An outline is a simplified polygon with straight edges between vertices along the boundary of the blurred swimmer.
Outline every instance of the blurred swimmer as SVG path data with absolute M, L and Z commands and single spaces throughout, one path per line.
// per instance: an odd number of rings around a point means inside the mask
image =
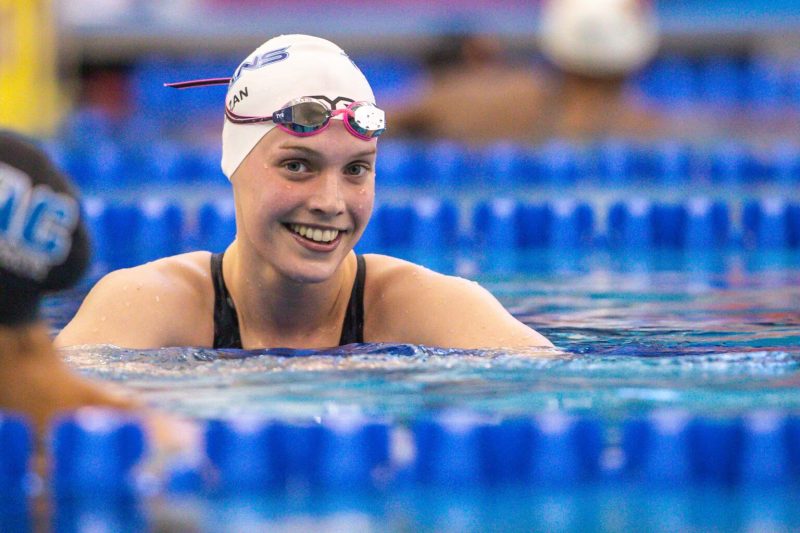
M 587 140 L 610 135 L 636 136 L 649 135 L 662 135 L 672 133 L 661 116 L 649 111 L 626 91 L 626 80 L 647 64 L 657 52 L 659 44 L 659 29 L 652 4 L 646 0 L 548 0 L 543 3 L 539 36 L 541 50 L 547 60 L 557 68 L 550 80 L 546 98 L 549 121 L 544 121 L 551 136 L 580 140 Z
M 89 405 L 128 408 L 132 406 L 129 401 L 71 372 L 58 356 L 53 348 L 47 325 L 39 318 L 39 304 L 43 294 L 68 288 L 81 279 L 89 260 L 89 247 L 76 196 L 66 178 L 58 172 L 45 155 L 29 141 L 10 132 L 0 130 L 0 409 L 18 412 L 28 416 L 41 432 L 57 412 Z
M 409 102 L 396 105 L 387 111 L 391 118 L 392 136 L 421 138 L 430 140 L 443 139 L 471 144 L 483 144 L 501 140 L 525 142 L 533 140 L 540 128 L 546 93 L 541 77 L 533 69 L 507 58 L 500 40 L 491 35 L 466 32 L 444 35 L 433 45 L 424 62 L 430 77 L 424 92 Z
M 507 141 L 535 143 L 555 137 L 580 141 L 591 140 L 612 135 L 662 135 L 669 132 L 660 115 L 648 109 L 627 90 L 626 80 L 644 66 L 658 50 L 659 33 L 652 7 L 642 0 L 545 0 L 542 4 L 539 38 L 541 52 L 547 61 L 543 68 L 513 60 L 496 37 L 475 32 L 443 36 L 425 61 L 430 76 L 427 86 L 416 99 L 391 110 L 393 136 L 451 140 L 476 145 Z
M 552 346 L 547 339 L 512 317 L 489 292 L 469 280 L 441 275 L 414 264 L 382 255 L 357 256 L 353 251 L 370 218 L 374 202 L 377 138 L 385 128 L 384 112 L 376 107 L 372 89 L 362 73 L 338 46 L 323 39 L 302 35 L 284 35 L 265 42 L 238 66 L 231 79 L 207 80 L 176 85 L 182 87 L 219 83 L 228 83 L 222 139 L 222 170 L 232 183 L 238 233 L 223 255 L 197 251 L 110 273 L 94 287 L 70 324 L 58 336 L 57 345 L 105 343 L 134 348 L 185 346 L 247 349 L 268 347 L 321 348 L 360 342 L 410 343 L 460 348 Z
M 163 457 L 183 451 L 196 449 L 200 442 L 199 426 L 181 419 L 148 410 L 122 391 L 80 377 L 63 362 L 53 347 L 48 326 L 38 315 L 42 295 L 71 287 L 81 278 L 89 262 L 90 249 L 77 197 L 67 178 L 58 171 L 44 153 L 28 140 L 8 131 L 0 130 L 0 411 L 20 413 L 32 422 L 40 445 L 52 419 L 61 413 L 89 407 L 136 410 L 147 430 L 154 457 Z

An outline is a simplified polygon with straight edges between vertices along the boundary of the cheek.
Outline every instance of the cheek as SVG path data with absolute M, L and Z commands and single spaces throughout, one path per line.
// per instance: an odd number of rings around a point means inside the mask
M 370 184 L 357 188 L 352 198 L 350 203 L 353 214 L 356 218 L 363 222 L 369 219 L 373 209 L 375 196 L 374 191 L 374 186 L 371 182 Z
M 247 201 L 248 207 L 255 215 L 261 219 L 273 217 L 279 217 L 295 209 L 303 203 L 304 192 L 294 184 L 283 183 L 260 188 L 252 191 Z

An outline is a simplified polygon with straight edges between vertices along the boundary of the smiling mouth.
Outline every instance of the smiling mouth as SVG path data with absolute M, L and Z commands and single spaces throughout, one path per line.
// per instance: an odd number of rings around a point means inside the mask
M 327 244 L 336 240 L 344 231 L 329 228 L 325 229 L 299 224 L 286 223 L 283 225 L 290 231 L 312 242 L 323 244 Z

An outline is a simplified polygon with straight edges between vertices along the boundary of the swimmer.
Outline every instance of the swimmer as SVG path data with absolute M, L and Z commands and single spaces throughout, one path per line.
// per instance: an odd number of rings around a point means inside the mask
M 80 377 L 65 364 L 54 349 L 47 324 L 39 317 L 39 304 L 44 294 L 65 289 L 75 284 L 83 275 L 89 263 L 90 249 L 77 197 L 67 178 L 58 171 L 44 153 L 28 140 L 8 131 L 0 130 L 0 411 L 21 414 L 31 421 L 40 446 L 46 431 L 56 415 L 89 406 L 129 411 L 141 418 L 149 436 L 154 458 L 198 448 L 200 441 L 199 427 L 189 421 L 149 410 L 121 390 Z M 45 464 L 38 462 L 38 469 Z
M 650 3 L 637 0 L 546 0 L 542 5 L 539 39 L 541 51 L 553 68 L 546 84 L 545 108 L 550 111 L 540 124 L 551 136 L 581 141 L 589 141 L 609 136 L 662 138 L 666 136 L 686 134 L 665 116 L 654 112 L 629 90 L 627 81 L 650 61 L 657 52 L 660 38 L 655 9 Z
M 385 128 L 384 112 L 376 107 L 372 89 L 362 73 L 339 47 L 326 40 L 306 35 L 287 35 L 270 39 L 253 52 L 234 72 L 232 79 L 193 81 L 181 86 L 228 83 L 222 139 L 222 170 L 232 184 L 238 234 L 222 255 L 196 251 L 109 273 L 92 289 L 77 313 L 56 339 L 57 345 L 108 344 L 132 348 L 179 346 L 258 349 L 268 347 L 323 348 L 360 342 L 408 343 L 457 348 L 553 346 L 547 339 L 513 317 L 489 292 L 472 281 L 439 274 L 418 265 L 383 255 L 356 255 L 353 251 L 371 216 L 375 194 L 377 138 Z
M 518 142 L 533 142 L 548 134 L 542 128 L 547 86 L 535 70 L 510 58 L 498 37 L 489 34 L 464 32 L 444 35 L 434 44 L 424 60 L 429 80 L 424 90 L 410 101 L 397 103 L 387 111 L 391 117 L 391 135 L 426 140 L 448 140 L 475 146 L 505 141 Z M 454 112 L 454 101 L 460 109 L 481 109 L 480 113 Z
M 89 261 L 89 247 L 76 196 L 65 177 L 58 172 L 44 154 L 30 142 L 10 132 L 0 130 L 0 410 L 24 414 L 32 421 L 40 436 L 56 412 L 92 405 L 126 409 L 132 407 L 132 403 L 120 395 L 76 375 L 62 361 L 54 350 L 47 325 L 39 317 L 39 304 L 43 294 L 71 287 L 82 276 Z

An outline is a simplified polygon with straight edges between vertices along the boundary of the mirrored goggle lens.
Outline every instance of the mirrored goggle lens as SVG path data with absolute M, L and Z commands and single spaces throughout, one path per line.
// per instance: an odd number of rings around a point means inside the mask
M 378 137 L 385 129 L 385 112 L 372 104 L 368 103 L 356 103 L 351 106 L 347 115 L 347 120 L 354 131 L 366 137 Z
M 322 103 L 308 101 L 295 104 L 276 113 L 274 122 L 282 124 L 293 131 L 301 133 L 306 133 L 316 131 L 325 125 L 330 117 L 330 112 Z
M 320 127 L 325 124 L 330 116 L 328 109 L 322 104 L 315 102 L 304 102 L 293 105 L 292 109 L 293 113 L 293 123 L 308 127 Z

